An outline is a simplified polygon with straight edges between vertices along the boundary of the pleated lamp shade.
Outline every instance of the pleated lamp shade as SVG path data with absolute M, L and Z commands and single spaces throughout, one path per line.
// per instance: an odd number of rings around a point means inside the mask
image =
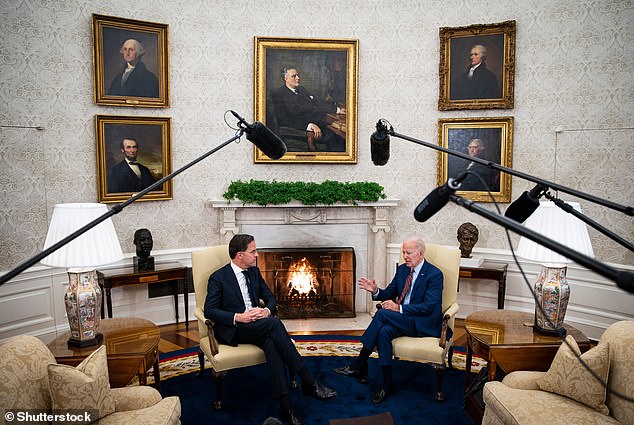
M 42 264 L 55 267 L 78 268 L 95 267 L 115 262 L 122 259 L 123 255 L 119 241 L 111 219 L 109 218 L 94 227 L 41 260 Z M 46 239 L 44 249 L 48 248 L 104 214 L 108 211 L 106 205 L 97 203 L 71 203 L 55 205 Z
M 586 225 L 585 223 L 571 214 L 564 211 L 553 203 L 549 201 L 542 201 L 537 209 L 523 224 L 528 228 L 587 256 L 594 257 L 593 251 Z M 521 237 L 516 254 L 521 257 L 543 264 L 564 264 L 571 263 L 571 260 L 525 237 Z M 581 212 L 580 203 L 568 202 L 574 209 Z

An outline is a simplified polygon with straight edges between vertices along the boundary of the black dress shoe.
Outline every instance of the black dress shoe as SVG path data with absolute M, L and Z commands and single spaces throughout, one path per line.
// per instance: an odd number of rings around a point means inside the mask
M 319 400 L 324 400 L 338 396 L 336 391 L 321 384 L 319 381 L 315 380 L 311 386 L 302 386 L 302 392 L 307 396 L 311 396 Z
M 377 404 L 378 404 L 384 401 L 387 397 L 393 393 L 393 391 L 381 388 L 381 389 L 376 392 L 373 394 L 371 399 L 372 403 Z
M 362 368 L 361 370 L 353 369 L 349 365 L 344 367 L 334 369 L 335 373 L 349 377 L 354 377 L 359 378 L 359 381 L 364 384 L 367 383 L 367 367 Z
M 300 418 L 297 415 L 293 409 L 282 409 L 281 414 L 282 419 L 286 422 L 292 425 L 306 425 L 304 421 Z

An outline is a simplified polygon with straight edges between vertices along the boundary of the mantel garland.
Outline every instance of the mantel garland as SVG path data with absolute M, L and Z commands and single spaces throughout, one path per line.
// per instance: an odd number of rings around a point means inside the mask
M 223 197 L 230 201 L 237 199 L 245 203 L 250 203 L 264 206 L 285 204 L 295 200 L 305 205 L 331 205 L 337 203 L 341 203 L 357 205 L 358 202 L 375 202 L 386 197 L 383 186 L 373 182 L 351 182 L 326 181 L 322 183 L 306 182 L 287 182 L 251 180 L 247 182 L 239 180 L 231 182 Z

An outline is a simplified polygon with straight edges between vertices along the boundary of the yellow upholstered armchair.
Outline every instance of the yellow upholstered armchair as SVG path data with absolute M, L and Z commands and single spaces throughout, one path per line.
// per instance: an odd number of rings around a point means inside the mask
M 198 320 L 198 327 L 200 342 L 199 356 L 200 366 L 200 376 L 204 372 L 205 357 L 210 361 L 216 392 L 216 400 L 213 407 L 217 410 L 222 408 L 221 394 L 222 380 L 229 370 L 256 365 L 266 362 L 264 351 L 255 345 L 249 344 L 240 344 L 236 347 L 218 343 L 213 333 L 213 321 L 204 317 L 204 306 L 207 293 L 208 277 L 214 272 L 230 262 L 227 245 L 217 245 L 198 251 L 192 252 L 192 273 L 195 290 L 196 302 L 195 316 Z
M 460 250 L 456 248 L 443 246 L 431 243 L 426 243 L 425 259 L 442 271 L 444 278 L 442 300 L 443 321 L 442 326 L 442 332 L 440 338 L 430 337 L 398 337 L 393 340 L 393 347 L 394 357 L 429 363 L 436 369 L 436 387 L 435 400 L 444 402 L 444 395 L 442 391 L 442 383 L 447 365 L 452 368 L 451 360 L 453 353 L 453 338 L 448 338 L 448 329 L 453 332 L 455 317 L 460 307 L 456 304 L 460 262 Z

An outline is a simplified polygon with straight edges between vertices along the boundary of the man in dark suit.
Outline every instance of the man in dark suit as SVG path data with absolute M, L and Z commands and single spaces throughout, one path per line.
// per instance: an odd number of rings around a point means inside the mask
M 331 102 L 315 97 L 304 87 L 300 85 L 300 77 L 296 68 L 283 68 L 282 75 L 285 84 L 273 91 L 272 96 L 273 105 L 279 126 L 284 126 L 309 132 L 308 147 L 311 152 L 316 150 L 314 143 L 321 141 L 329 146 L 329 150 L 340 151 L 345 151 L 345 141 L 327 128 L 326 114 L 330 113 L 345 114 L 345 108 L 337 106 L 336 102 Z
M 110 168 L 107 177 L 107 190 L 109 193 L 130 192 L 139 192 L 155 182 L 153 175 L 147 167 L 137 162 L 138 146 L 137 140 L 133 138 L 123 138 L 120 147 L 124 155 L 124 160 Z
M 485 46 L 481 45 L 474 45 L 470 52 L 470 62 L 468 68 L 460 77 L 456 88 L 455 95 L 451 98 L 455 100 L 482 99 L 492 99 L 501 98 L 502 94 L 495 74 L 487 68 L 486 57 L 487 59 L 487 50 Z
M 367 382 L 368 359 L 373 349 L 377 348 L 383 376 L 383 386 L 371 396 L 374 404 L 381 402 L 395 391 L 392 379 L 392 359 L 393 355 L 392 340 L 400 336 L 424 337 L 426 336 L 439 337 L 441 333 L 442 319 L 442 304 L 443 274 L 437 267 L 424 260 L 425 252 L 425 243 L 419 238 L 409 238 L 402 243 L 403 264 L 399 266 L 391 283 L 384 289 L 379 288 L 374 280 L 359 278 L 358 287 L 371 293 L 374 300 L 382 301 L 371 322 L 361 338 L 362 347 L 358 357 L 348 366 L 336 368 L 334 372 L 347 376 L 361 378 L 361 382 Z
M 145 64 L 141 60 L 145 52 L 143 45 L 138 41 L 134 39 L 128 39 L 123 44 L 120 51 L 125 62 L 122 70 L 113 80 L 107 94 L 110 95 L 115 95 L 139 97 L 151 97 L 155 98 L 159 97 L 159 85 L 158 80 L 155 75 L 146 68 Z
M 303 393 L 321 400 L 335 397 L 338 393 L 318 382 L 308 370 L 283 324 L 278 317 L 270 315 L 276 308 L 276 301 L 256 266 L 258 254 L 253 236 L 239 233 L 233 237 L 229 244 L 230 263 L 213 273 L 209 278 L 207 295 L 204 308 L 205 317 L 214 320 L 214 332 L 220 342 L 234 346 L 243 343 L 255 344 L 265 352 L 273 396 L 280 401 L 281 416 L 291 424 L 296 425 L 304 423 L 295 412 L 290 402 L 286 366 L 292 376 L 299 375 Z M 258 307 L 258 300 L 262 300 L 265 307 Z

